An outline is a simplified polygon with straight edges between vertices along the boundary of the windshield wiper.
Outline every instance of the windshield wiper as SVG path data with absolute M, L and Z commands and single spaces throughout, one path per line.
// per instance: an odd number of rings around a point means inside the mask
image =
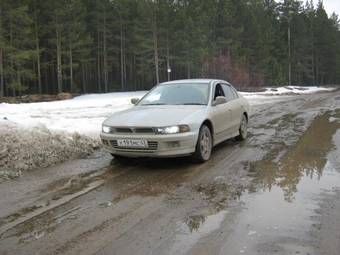
M 184 103 L 182 104 L 179 105 L 205 105 L 207 104 L 199 103 Z
M 140 106 L 147 106 L 160 105 L 167 105 L 163 103 L 154 103 L 152 104 L 143 104 Z

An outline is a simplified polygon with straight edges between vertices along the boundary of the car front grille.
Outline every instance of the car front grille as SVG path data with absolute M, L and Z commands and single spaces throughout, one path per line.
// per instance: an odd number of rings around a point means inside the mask
M 119 147 L 117 141 L 118 140 L 111 140 L 110 143 L 112 147 L 118 151 L 125 152 L 140 152 L 142 153 L 147 152 L 151 153 L 157 150 L 158 148 L 158 142 L 156 141 L 148 141 L 148 148 L 143 148 Z
M 110 127 L 110 133 L 116 133 L 129 134 L 133 133 L 144 134 L 155 134 L 154 128 L 150 127 Z
M 112 131 L 116 133 L 133 133 L 133 130 L 130 128 L 112 128 Z
M 134 131 L 136 133 L 155 133 L 153 128 L 135 128 Z

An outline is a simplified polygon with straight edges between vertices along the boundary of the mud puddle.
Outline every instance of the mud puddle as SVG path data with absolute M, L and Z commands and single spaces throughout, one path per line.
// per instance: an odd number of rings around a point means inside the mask
M 106 174 L 106 169 L 102 169 L 101 171 L 91 172 L 77 175 L 70 178 L 64 178 L 50 184 L 42 190 L 43 196 L 39 198 L 39 200 L 35 201 L 35 205 L 23 208 L 16 212 L 0 219 L 0 241 L 11 236 L 21 236 L 29 234 L 37 239 L 40 239 L 40 234 L 36 234 L 35 225 L 35 221 L 39 221 L 43 215 L 49 215 L 50 211 L 70 201 L 95 189 L 101 186 L 104 182 L 104 178 Z M 53 218 L 47 217 L 48 221 L 59 224 L 63 221 L 58 218 Z M 43 224 L 40 228 L 45 229 L 49 225 Z M 35 237 L 38 235 L 39 238 Z
M 244 208 L 238 219 L 230 238 L 220 251 L 222 253 L 227 251 L 231 254 L 315 254 L 315 241 L 311 232 L 318 223 L 313 220 L 319 205 L 317 199 L 319 195 L 325 192 L 330 192 L 340 186 L 340 173 L 337 161 L 340 154 L 340 113 L 332 116 L 329 113 L 316 118 L 297 144 L 291 148 L 279 162 L 269 159 L 256 163 L 252 169 L 252 174 L 255 178 L 255 184 L 252 190 L 243 195 L 241 200 L 244 204 Z
M 189 217 L 183 222 L 178 222 L 177 232 L 174 242 L 173 251 L 180 254 L 185 254 L 189 250 L 197 254 L 203 254 L 208 251 L 218 254 L 318 254 L 315 250 L 315 242 L 312 232 L 317 224 L 314 217 L 319 206 L 318 196 L 325 192 L 332 192 L 335 188 L 340 186 L 340 170 L 337 161 L 340 154 L 340 113 L 328 113 L 316 118 L 298 142 L 294 146 L 282 148 L 285 152 L 282 157 L 280 150 L 276 150 L 265 159 L 257 162 L 250 167 L 249 173 L 254 181 L 247 191 L 240 195 L 242 210 L 240 214 L 232 213 L 236 205 L 230 204 L 221 210 L 214 210 L 212 214 L 196 215 Z

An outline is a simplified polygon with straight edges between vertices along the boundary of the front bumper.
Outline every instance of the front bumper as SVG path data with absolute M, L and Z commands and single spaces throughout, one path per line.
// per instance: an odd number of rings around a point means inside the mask
M 100 136 L 105 149 L 112 154 L 124 156 L 129 157 L 172 157 L 189 155 L 194 153 L 198 137 L 198 133 L 194 132 L 189 132 L 185 133 L 166 135 L 146 134 L 108 134 L 102 132 Z M 117 143 L 117 139 L 145 139 L 148 143 L 148 148 L 130 148 L 118 147 Z

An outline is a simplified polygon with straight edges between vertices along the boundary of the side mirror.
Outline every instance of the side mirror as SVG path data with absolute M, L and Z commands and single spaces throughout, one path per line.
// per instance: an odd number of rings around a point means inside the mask
M 220 96 L 218 96 L 213 103 L 214 106 L 227 103 L 227 101 L 226 97 Z
M 135 105 L 139 102 L 139 98 L 132 98 L 131 101 L 132 104 Z

